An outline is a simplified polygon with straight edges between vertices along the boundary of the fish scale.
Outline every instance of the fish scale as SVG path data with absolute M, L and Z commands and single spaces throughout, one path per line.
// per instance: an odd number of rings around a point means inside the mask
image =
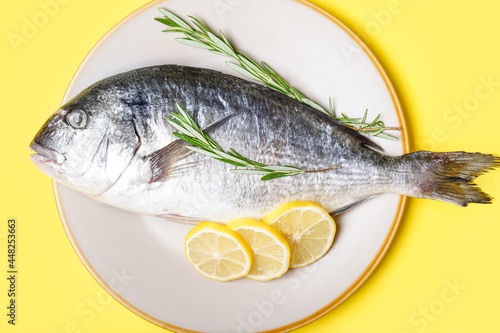
M 168 220 L 194 223 L 205 220 L 227 222 L 240 217 L 260 218 L 282 203 L 297 200 L 318 202 L 335 215 L 376 195 L 386 192 L 441 200 L 464 206 L 470 203 L 488 203 L 492 200 L 472 182 L 477 176 L 499 165 L 499 157 L 487 154 L 458 152 L 438 153 L 423 151 L 400 156 L 385 156 L 375 143 L 317 110 L 260 85 L 212 70 L 172 65 L 164 65 L 137 69 L 110 77 L 95 83 L 61 107 L 42 127 L 31 144 L 33 161 L 41 170 L 61 183 L 104 203 L 139 213 L 159 216 Z M 259 176 L 242 175 L 230 172 L 234 167 L 206 156 L 188 151 L 184 142 L 176 138 L 165 118 L 177 110 L 176 103 L 183 107 L 210 136 L 226 150 L 233 149 L 245 157 L 269 165 L 291 165 L 307 171 L 333 168 L 325 171 L 261 181 Z M 86 123 L 73 124 L 75 118 Z

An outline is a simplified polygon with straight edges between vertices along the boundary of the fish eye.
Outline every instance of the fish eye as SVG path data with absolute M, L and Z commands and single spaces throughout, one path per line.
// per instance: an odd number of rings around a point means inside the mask
M 85 128 L 87 124 L 88 120 L 88 116 L 86 112 L 80 109 L 76 109 L 71 111 L 66 115 L 66 120 L 68 124 L 74 128 L 79 129 Z

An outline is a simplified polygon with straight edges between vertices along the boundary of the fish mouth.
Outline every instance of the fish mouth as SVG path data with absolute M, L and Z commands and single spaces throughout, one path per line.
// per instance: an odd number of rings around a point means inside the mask
M 30 145 L 30 149 L 36 153 L 31 154 L 30 157 L 31 161 L 35 164 L 40 164 L 52 163 L 60 165 L 67 159 L 62 154 L 54 150 L 47 147 L 41 145 L 33 141 Z

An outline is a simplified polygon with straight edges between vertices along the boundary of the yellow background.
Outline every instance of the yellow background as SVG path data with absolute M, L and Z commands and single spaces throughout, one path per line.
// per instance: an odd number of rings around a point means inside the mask
M 160 328 L 140 318 L 115 301 L 109 299 L 81 263 L 71 246 L 60 222 L 53 195 L 51 181 L 29 162 L 28 144 L 42 123 L 57 108 L 72 77 L 81 62 L 97 41 L 114 25 L 147 1 L 141 0 L 63 0 L 52 17 L 22 44 L 15 46 L 8 40 L 12 33 L 19 34 L 26 19 L 31 20 L 49 0 L 27 0 L 4 3 L 0 12 L 0 97 L 1 118 L 0 123 L 0 332 L 166 332 Z M 459 1 L 403 0 L 312 0 L 315 4 L 336 16 L 364 40 L 380 60 L 396 88 L 408 125 L 411 149 L 460 150 L 500 153 L 500 46 L 498 40 L 500 3 L 492 0 Z M 450 332 L 500 332 L 500 271 L 499 267 L 500 203 L 470 206 L 466 209 L 428 200 L 409 199 L 405 209 L 400 228 L 385 258 L 365 284 L 337 308 L 296 332 L 391 332 L 395 333 Z M 18 273 L 17 326 L 7 325 L 6 241 L 7 220 L 13 216 L 18 222 Z M 500 170 L 480 178 L 479 182 L 485 191 L 500 198 Z M 78 316 L 77 309 L 88 310 L 86 317 Z M 480 78 L 494 82 L 486 87 Z

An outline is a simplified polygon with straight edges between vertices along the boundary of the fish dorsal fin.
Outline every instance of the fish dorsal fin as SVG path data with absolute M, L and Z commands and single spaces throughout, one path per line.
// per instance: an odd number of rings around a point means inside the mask
M 178 163 L 193 153 L 193 152 L 185 147 L 189 144 L 182 139 L 176 139 L 166 146 L 145 157 L 145 159 L 149 160 L 152 172 L 152 176 L 150 183 L 163 181 L 169 177 L 176 176 L 179 172 L 183 172 L 196 167 L 196 163 Z M 231 118 L 238 114 L 232 114 L 217 120 L 202 130 L 208 134 L 215 129 L 225 123 Z
M 376 143 L 369 138 L 363 135 L 356 131 L 349 128 L 346 129 L 351 130 L 354 136 L 360 143 L 362 145 L 369 148 L 377 150 L 381 152 L 385 151 L 384 150 L 381 146 Z
M 315 109 L 311 108 L 311 111 L 318 115 L 326 121 L 331 123 L 337 130 L 342 132 L 354 138 L 359 144 L 368 148 L 375 149 L 375 150 L 384 151 L 383 148 L 369 138 L 359 132 L 352 129 L 343 124 L 329 116 Z
M 349 134 L 350 135 L 354 138 L 363 146 L 380 151 L 384 151 L 385 150 L 376 143 L 369 138 L 354 130 L 348 127 L 333 119 L 331 119 L 332 122 L 338 125 L 337 128 L 345 133 Z

